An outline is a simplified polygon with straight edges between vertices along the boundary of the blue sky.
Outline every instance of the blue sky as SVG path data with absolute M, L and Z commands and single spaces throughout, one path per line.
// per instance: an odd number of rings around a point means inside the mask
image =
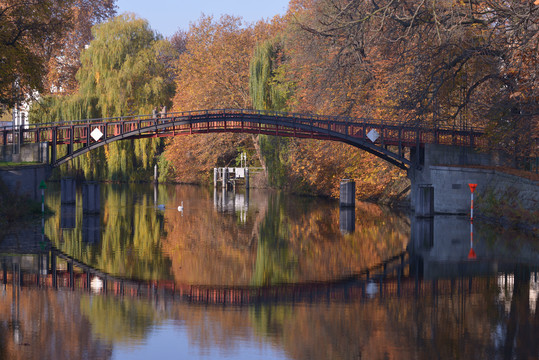
M 143 18 L 149 21 L 151 27 L 166 37 L 170 37 L 179 29 L 188 30 L 190 22 L 195 22 L 200 18 L 201 14 L 212 15 L 217 18 L 224 14 L 240 16 L 247 22 L 253 22 L 258 20 L 271 18 L 278 14 L 282 15 L 287 11 L 289 0 L 267 0 L 263 1 L 259 0 L 117 0 L 118 9 L 118 13 L 129 12 L 135 13 L 138 17 Z

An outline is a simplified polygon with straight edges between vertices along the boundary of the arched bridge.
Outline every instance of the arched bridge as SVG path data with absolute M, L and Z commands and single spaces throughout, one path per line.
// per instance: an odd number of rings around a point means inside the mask
M 162 114 L 158 116 L 147 115 L 62 122 L 0 128 L 0 139 L 3 145 L 47 142 L 50 146 L 51 162 L 52 166 L 58 166 L 76 157 L 101 146 L 120 140 L 208 133 L 233 132 L 272 135 L 276 136 L 339 141 L 367 151 L 403 169 L 412 167 L 411 154 L 427 143 L 454 145 L 473 147 L 478 145 L 479 139 L 483 134 L 481 131 L 461 130 L 449 127 L 420 127 L 401 122 L 393 122 L 371 119 L 312 115 L 239 109 L 221 109 Z M 67 145 L 67 155 L 57 158 L 57 149 L 58 145 Z M 74 144 L 83 144 L 76 148 Z
M 93 291 L 115 295 L 149 298 L 158 297 L 178 302 L 211 305 L 249 306 L 264 303 L 286 303 L 341 302 L 357 300 L 392 298 L 416 298 L 420 296 L 445 296 L 457 293 L 468 294 L 477 293 L 496 285 L 498 273 L 513 274 L 516 265 L 511 263 L 503 264 L 496 262 L 498 269 L 485 277 L 484 267 L 471 266 L 468 270 L 460 265 L 461 273 L 448 272 L 446 276 L 439 276 L 427 281 L 423 275 L 421 259 L 406 252 L 398 254 L 380 263 L 356 273 L 333 280 L 296 283 L 288 283 L 260 286 L 226 286 L 189 284 L 171 280 L 138 280 L 111 275 L 87 265 L 53 247 L 34 253 L 39 256 L 37 271 L 30 269 L 21 272 L 19 262 L 10 264 L 7 256 L 0 259 L 0 281 L 5 285 L 9 281 L 18 286 L 63 289 L 82 289 L 91 290 L 93 278 L 98 277 L 100 281 L 99 288 L 93 288 Z M 66 263 L 61 270 L 57 264 L 58 259 Z M 537 270 L 535 266 L 529 269 L 533 272 Z

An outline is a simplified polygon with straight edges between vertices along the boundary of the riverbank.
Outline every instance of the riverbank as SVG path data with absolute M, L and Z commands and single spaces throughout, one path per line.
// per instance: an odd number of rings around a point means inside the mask
M 22 196 L 11 190 L 0 178 L 0 239 L 7 233 L 15 231 L 19 228 L 23 229 L 39 222 L 42 213 L 41 202 L 34 200 L 27 196 Z M 50 209 L 46 208 L 45 210 L 47 214 L 51 213 Z

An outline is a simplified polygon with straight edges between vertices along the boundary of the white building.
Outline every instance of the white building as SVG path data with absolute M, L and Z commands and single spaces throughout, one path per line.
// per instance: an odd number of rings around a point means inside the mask
M 29 102 L 25 102 L 13 108 L 12 113 L 12 124 L 15 126 L 25 125 L 26 127 L 29 123 L 28 119 L 29 107 Z

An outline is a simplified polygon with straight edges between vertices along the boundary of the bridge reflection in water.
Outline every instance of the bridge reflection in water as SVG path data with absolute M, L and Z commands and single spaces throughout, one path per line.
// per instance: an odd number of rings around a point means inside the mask
M 432 241 L 432 231 L 437 229 L 436 221 L 420 219 L 414 222 L 413 237 L 408 250 L 376 265 L 359 272 L 328 281 L 278 284 L 270 286 L 213 286 L 181 283 L 177 281 L 145 281 L 111 275 L 80 262 L 50 245 L 37 247 L 30 251 L 23 251 L 19 254 L 13 254 L 16 250 L 12 248 L 8 250 L 11 254 L 0 257 L 3 285 L 10 283 L 18 287 L 32 287 L 62 289 L 77 289 L 113 295 L 151 298 L 158 297 L 162 299 L 181 302 L 241 306 L 262 303 L 340 302 L 371 299 L 433 297 L 459 294 L 463 296 L 480 293 L 497 285 L 510 286 L 516 277 L 523 281 L 536 283 L 539 266 L 531 263 L 503 261 L 496 259 L 469 261 L 466 257 L 467 250 L 463 245 L 460 257 L 457 251 L 450 255 L 437 250 L 439 240 Z M 444 239 L 442 235 L 439 247 L 443 246 Z M 0 249 L 4 254 L 8 249 Z

